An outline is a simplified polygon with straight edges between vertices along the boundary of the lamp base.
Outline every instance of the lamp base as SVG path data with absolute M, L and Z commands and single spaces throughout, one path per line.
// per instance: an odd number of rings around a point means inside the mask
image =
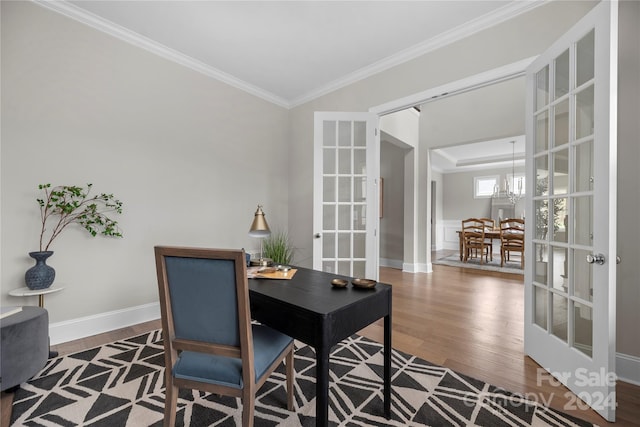
M 271 266 L 273 263 L 272 259 L 268 258 L 259 258 L 255 259 L 251 259 L 250 262 L 250 266 Z

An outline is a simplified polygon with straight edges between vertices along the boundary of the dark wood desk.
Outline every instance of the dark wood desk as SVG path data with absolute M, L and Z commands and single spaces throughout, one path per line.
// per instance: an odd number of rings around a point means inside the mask
M 333 288 L 330 283 L 333 278 L 348 278 L 310 269 L 298 268 L 297 272 L 291 280 L 249 279 L 250 298 L 252 318 L 315 348 L 317 362 L 316 377 L 316 426 L 328 426 L 329 357 L 331 348 L 339 342 L 379 319 L 384 317 L 384 402 L 385 414 L 389 419 L 391 410 L 391 320 L 392 304 L 391 285 L 378 283 L 373 289 L 357 289 L 350 284 L 345 288 Z

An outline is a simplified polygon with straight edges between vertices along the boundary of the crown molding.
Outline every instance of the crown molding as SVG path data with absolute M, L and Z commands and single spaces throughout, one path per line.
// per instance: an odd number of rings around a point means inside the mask
M 291 108 L 288 101 L 267 91 L 243 81 L 233 76 L 208 65 L 202 62 L 112 22 L 87 11 L 64 0 L 32 0 L 35 4 L 56 12 L 74 20 L 164 58 L 210 77 L 284 108 Z
M 514 1 L 492 12 L 455 28 L 400 52 L 354 72 L 291 101 L 290 108 L 298 106 L 334 91 L 401 64 L 460 40 L 534 9 L 548 2 L 548 0 L 528 0 L 526 1 Z
M 186 67 L 277 105 L 289 109 L 298 106 L 334 91 L 401 64 L 486 29 L 545 4 L 548 0 L 513 1 L 497 10 L 400 52 L 354 72 L 293 100 L 288 100 L 246 82 L 173 49 L 168 47 L 63 0 L 30 0 L 35 3 L 128 43 Z

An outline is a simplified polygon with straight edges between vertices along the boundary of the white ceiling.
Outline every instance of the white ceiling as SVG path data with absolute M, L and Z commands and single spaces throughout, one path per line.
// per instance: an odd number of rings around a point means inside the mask
M 518 167 L 524 165 L 525 145 L 525 135 L 520 135 L 515 137 L 460 145 L 437 149 L 433 149 L 430 159 L 432 167 L 437 171 L 445 173 L 504 168 Z
M 52 9 L 139 46 L 181 63 L 288 108 L 305 102 L 330 91 L 409 60 L 444 45 L 496 24 L 540 5 L 544 1 L 476 0 L 380 1 L 65 1 L 37 1 L 39 5 Z
M 51 1 L 35 0 L 39 5 L 49 8 L 128 42 L 285 107 L 290 108 L 448 44 L 541 5 L 543 0 L 520 1 L 504 0 L 344 1 L 187 1 L 183 0 L 109 1 Z M 503 166 L 505 155 L 511 157 L 511 145 L 506 141 L 492 141 L 437 150 L 432 157 L 435 169 L 445 172 Z M 484 166 L 463 164 L 479 157 L 485 158 Z M 517 158 L 522 156 L 524 146 L 523 140 L 516 145 Z

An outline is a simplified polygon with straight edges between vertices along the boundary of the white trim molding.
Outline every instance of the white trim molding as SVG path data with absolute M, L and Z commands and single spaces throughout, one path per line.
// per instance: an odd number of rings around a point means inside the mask
M 403 265 L 403 264 L 402 260 L 394 259 L 380 258 L 379 262 L 379 266 L 384 267 L 388 267 L 398 269 L 402 269 Z
M 640 386 L 640 357 L 628 355 L 621 353 L 616 353 L 616 373 L 618 380 Z
M 312 100 L 386 70 L 409 61 L 436 50 L 515 17 L 544 4 L 546 2 L 537 0 L 526 2 L 512 2 L 492 13 L 478 18 L 423 42 L 347 75 L 309 93 L 291 101 L 290 108 L 296 107 Z
M 441 221 L 443 229 L 443 248 L 447 250 L 459 250 L 459 239 L 457 231 L 461 231 L 461 220 L 444 220 Z
M 432 263 L 403 263 L 402 268 L 402 272 L 415 273 L 432 273 L 433 271 L 432 267 Z
M 277 105 L 289 109 L 291 105 L 287 100 L 237 78 L 191 57 L 108 20 L 103 18 L 64 0 L 31 0 L 36 4 L 58 13 L 107 34 L 173 62 L 186 67 Z
M 412 106 L 431 102 L 487 86 L 519 77 L 524 75 L 527 68 L 537 57 L 530 57 L 525 59 L 480 73 L 458 80 L 428 89 L 422 92 L 417 93 L 376 106 L 369 109 L 370 112 L 380 115 L 388 114 L 403 110 Z
M 293 108 L 332 92 L 438 49 L 527 12 L 546 3 L 540 0 L 531 1 L 511 2 L 497 10 L 451 30 L 353 72 L 321 87 L 314 89 L 295 99 L 286 99 L 242 80 L 142 35 L 92 13 L 65 0 L 30 0 L 37 4 L 51 10 L 159 56 L 218 80 L 277 105 L 289 109 Z
M 111 331 L 149 321 L 160 319 L 160 310 L 158 302 L 99 314 L 55 323 L 49 324 L 49 330 L 50 344 L 54 345 L 102 333 Z

